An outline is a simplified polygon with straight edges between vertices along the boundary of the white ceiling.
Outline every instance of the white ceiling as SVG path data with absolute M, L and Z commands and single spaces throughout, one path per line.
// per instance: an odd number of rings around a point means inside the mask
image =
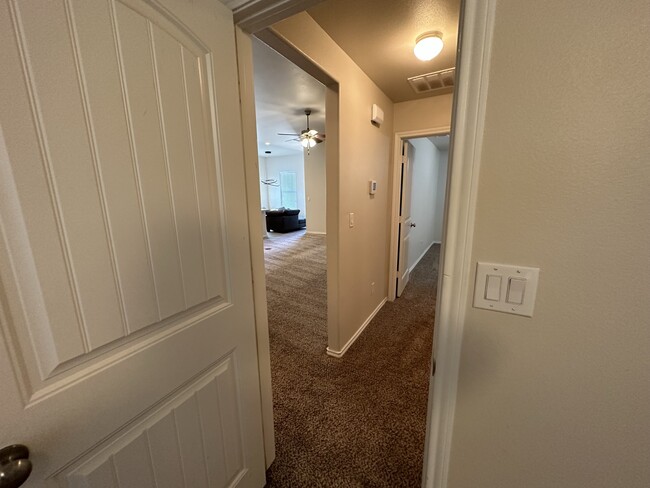
M 302 153 L 303 149 L 298 141 L 287 141 L 292 136 L 278 136 L 277 132 L 288 133 L 299 133 L 306 128 L 306 118 L 303 110 L 308 108 L 312 110 L 310 118 L 310 128 L 325 133 L 325 87 L 319 82 L 262 42 L 253 38 L 253 49 L 255 101 L 257 121 L 258 153 L 262 156 L 277 156 Z M 270 155 L 264 151 L 271 151 Z

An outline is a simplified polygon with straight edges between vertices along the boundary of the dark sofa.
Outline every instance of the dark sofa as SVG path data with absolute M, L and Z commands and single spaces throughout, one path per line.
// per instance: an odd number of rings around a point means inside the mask
M 271 231 L 283 233 L 301 229 L 298 217 L 301 210 L 293 209 L 279 209 L 277 210 L 270 210 L 266 211 L 266 223 L 267 231 Z

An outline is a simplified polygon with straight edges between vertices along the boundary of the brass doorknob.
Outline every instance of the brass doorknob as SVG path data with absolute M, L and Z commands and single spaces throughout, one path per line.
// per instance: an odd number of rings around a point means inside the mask
M 32 464 L 29 458 L 29 451 L 27 447 L 23 445 L 15 444 L 0 449 L 0 488 L 16 488 L 22 485 L 28 478 L 32 470 Z

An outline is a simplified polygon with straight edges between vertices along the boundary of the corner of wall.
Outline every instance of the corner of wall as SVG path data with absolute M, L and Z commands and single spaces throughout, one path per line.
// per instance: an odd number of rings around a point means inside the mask
M 337 254 L 337 271 L 330 273 L 328 264 L 328 278 L 336 275 L 337 306 L 329 310 L 338 314 L 330 320 L 329 347 L 339 352 L 360 330 L 387 295 L 389 246 L 388 240 L 391 148 L 393 133 L 393 103 L 308 14 L 302 13 L 284 20 L 273 26 L 274 33 L 300 52 L 336 81 L 341 88 L 337 94 L 339 112 L 337 170 L 328 169 L 328 197 L 332 189 L 337 195 L 336 204 L 332 211 L 336 213 L 337 237 L 330 230 L 330 208 L 328 204 L 328 260 L 331 240 L 336 238 Z M 378 104 L 385 112 L 385 122 L 379 127 L 372 125 L 370 121 L 372 103 Z M 376 180 L 380 188 L 376 195 L 370 196 L 368 190 L 368 180 Z M 348 223 L 349 213 L 355 214 L 355 225 L 352 229 Z M 367 142 L 362 146 L 357 142 L 360 137 Z M 336 181 L 330 182 L 330 173 L 336 175 Z M 371 283 L 375 283 L 375 292 L 371 294 Z M 328 145 L 331 140 L 328 126 Z M 336 191 L 330 186 L 336 185 Z

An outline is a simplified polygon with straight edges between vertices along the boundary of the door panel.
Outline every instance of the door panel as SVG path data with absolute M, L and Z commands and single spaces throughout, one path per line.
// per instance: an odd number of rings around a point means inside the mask
M 398 242 L 398 253 L 397 288 L 396 293 L 398 298 L 401 296 L 410 278 L 410 270 L 408 265 L 409 257 L 410 234 L 412 221 L 411 218 L 411 197 L 412 175 L 412 167 L 411 163 L 414 146 L 407 141 L 402 141 L 403 147 L 401 169 L 400 213 L 400 220 Z
M 58 265 L 57 274 L 65 267 L 69 292 L 64 298 L 58 293 L 44 303 L 47 310 L 64 307 L 67 315 L 53 324 L 54 333 L 66 339 L 40 345 L 37 356 L 50 361 L 40 367 L 46 375 L 66 361 L 78 357 L 209 299 L 225 296 L 224 256 L 220 226 L 214 224 L 221 218 L 216 204 L 220 193 L 215 181 L 215 162 L 202 147 L 195 152 L 191 143 L 190 115 L 198 135 L 211 131 L 202 115 L 208 103 L 207 81 L 199 76 L 206 64 L 145 18 L 124 5 L 116 5 L 117 54 L 126 53 L 120 84 L 118 65 L 113 66 L 113 83 L 99 81 L 107 70 L 100 62 L 83 63 L 97 57 L 94 40 L 98 35 L 74 36 L 75 24 L 69 30 L 48 22 L 37 22 L 40 10 L 29 11 L 30 2 L 20 2 L 15 9 L 17 28 L 24 38 L 20 43 L 27 64 L 38 68 L 26 68 L 31 101 L 34 105 L 38 139 L 44 149 L 43 165 L 50 198 L 34 204 L 34 213 L 52 211 L 50 226 L 56 229 L 61 241 L 58 261 L 46 252 L 39 269 Z M 42 46 L 46 40 L 66 36 L 87 41 L 65 51 L 58 64 L 60 84 L 79 92 L 70 97 L 55 96 L 51 87 L 50 50 Z M 75 18 L 96 18 L 88 7 L 90 2 L 79 1 L 83 11 L 78 13 L 70 2 L 66 8 L 52 9 L 65 27 L 64 9 Z M 29 191 L 32 181 L 31 167 L 18 168 L 26 173 L 17 191 Z M 36 218 L 26 220 L 28 234 L 39 236 L 42 221 Z M 70 345 L 68 353 L 50 359 L 59 345 Z M 200 197 L 197 173 L 205 178 Z M 204 104 L 187 104 L 190 95 Z M 183 74 L 186 70 L 192 73 L 188 84 Z M 126 119 L 130 119 L 131 134 L 128 138 Z M 200 145 L 205 145 L 205 137 L 197 138 Z M 207 275 L 212 285 L 208 296 Z M 204 254 L 211 254 L 206 267 Z M 110 25 L 109 11 L 104 22 Z M 103 111 L 107 105 L 114 113 Z
M 154 65 L 150 21 L 124 5 L 116 3 L 114 19 L 116 25 L 118 53 L 121 59 L 124 90 L 126 94 L 127 114 L 132 133 L 133 158 L 137 161 L 137 174 L 140 184 L 143 220 L 147 224 L 152 274 L 160 308 L 160 318 L 172 315 L 185 308 L 185 301 L 179 249 L 171 189 L 161 102 L 156 81 L 157 72 Z
M 164 403 L 140 421 L 85 459 L 78 462 L 63 475 L 71 487 L 85 487 L 89 480 L 107 478 L 108 484 L 98 486 L 131 487 L 217 487 L 228 486 L 242 475 L 243 467 L 240 421 L 236 402 L 235 381 L 232 358 L 228 358 L 175 397 L 173 401 Z
M 93 130 L 93 144 L 102 184 L 103 198 L 110 226 L 110 238 L 115 258 L 127 325 L 130 331 L 135 331 L 160 320 L 158 298 L 161 292 L 156 289 L 151 261 L 150 240 L 156 237 L 146 225 L 143 202 L 141 169 L 134 164 L 136 160 L 133 153 L 136 143 L 131 127 L 124 123 L 130 113 L 123 94 L 123 82 L 126 89 L 126 77 L 120 76 L 123 57 L 116 47 L 116 37 L 112 28 L 112 12 L 108 1 L 98 5 L 80 0 L 75 0 L 70 11 L 75 15 L 74 38 L 78 46 L 77 58 L 84 77 L 82 85 L 89 125 Z M 144 141 L 138 139 L 142 147 Z
M 35 487 L 62 481 L 64 486 L 262 486 L 264 477 L 257 363 L 246 220 L 233 25 L 230 11 L 215 1 L 154 0 L 4 0 L 0 3 L 1 59 L 0 86 L 0 297 L 3 350 L 0 361 L 3 419 L 0 423 L 0 441 L 26 443 L 33 451 Z

